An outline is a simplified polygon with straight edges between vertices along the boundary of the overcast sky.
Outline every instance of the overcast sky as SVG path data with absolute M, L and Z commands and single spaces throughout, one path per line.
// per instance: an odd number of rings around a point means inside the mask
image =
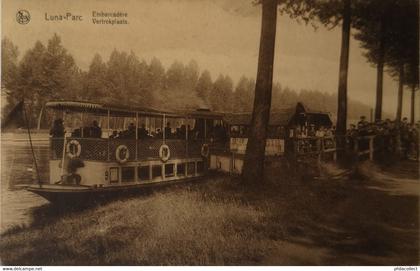
M 99 53 L 106 61 L 113 49 L 128 51 L 132 50 L 140 57 L 148 61 L 154 56 L 160 59 L 167 68 L 175 59 L 187 63 L 194 58 L 202 69 L 209 69 L 215 79 L 219 73 L 228 74 L 236 81 L 243 75 L 255 78 L 256 74 L 261 20 L 260 6 L 252 6 L 252 0 L 152 0 L 124 1 L 92 0 L 2 0 L 2 37 L 6 36 L 19 47 L 21 54 L 34 45 L 35 41 L 40 40 L 45 44 L 54 32 L 60 35 L 64 45 L 74 57 L 77 63 L 82 69 L 86 69 L 95 53 Z M 312 27 L 301 24 L 285 16 L 279 16 L 278 20 L 274 74 L 274 80 L 293 89 L 315 89 L 331 93 L 337 91 L 341 34 L 340 27 L 329 31 L 322 27 L 315 31 Z M 352 39 L 350 53 L 349 88 L 348 93 L 350 98 L 361 101 L 374 107 L 376 79 L 376 70 L 366 62 L 356 40 Z M 92 11 L 116 12 L 128 12 L 128 25 L 96 25 L 92 23 Z M 385 75 L 384 88 L 384 110 L 394 115 L 396 105 L 397 83 Z M 57 15 L 68 13 L 83 16 L 83 21 L 45 21 L 45 15 Z M 23 8 L 31 13 L 31 20 L 27 25 L 21 25 L 16 22 L 16 11 Z M 408 115 L 410 92 L 405 90 L 404 115 Z M 417 107 L 417 117 L 420 112 Z

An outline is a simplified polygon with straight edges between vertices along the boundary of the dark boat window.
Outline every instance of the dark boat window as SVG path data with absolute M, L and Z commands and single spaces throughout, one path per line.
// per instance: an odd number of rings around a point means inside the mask
M 131 182 L 135 180 L 135 168 L 133 167 L 122 167 L 121 170 L 121 178 L 122 182 Z
M 154 178 L 161 177 L 162 175 L 162 166 L 160 165 L 153 165 L 152 168 L 152 177 Z
M 187 171 L 188 175 L 195 175 L 195 162 L 188 162 L 187 165 Z
M 181 163 L 177 164 L 177 175 L 180 176 L 185 176 L 185 163 Z
M 118 183 L 119 181 L 119 168 L 117 167 L 113 167 L 112 169 L 111 167 L 109 171 L 110 175 L 110 183 Z
M 165 177 L 171 177 L 175 175 L 174 172 L 174 164 L 165 164 Z
M 202 173 L 204 172 L 204 163 L 203 161 L 199 161 L 198 163 L 197 161 L 197 173 L 201 174 Z
M 150 175 L 149 166 L 139 166 L 138 169 L 138 174 L 139 180 L 148 180 L 150 179 Z

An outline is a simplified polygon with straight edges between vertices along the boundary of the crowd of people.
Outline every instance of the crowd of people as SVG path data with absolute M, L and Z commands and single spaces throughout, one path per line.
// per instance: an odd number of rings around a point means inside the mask
M 197 139 L 204 138 L 204 127 L 195 127 L 191 129 L 190 125 L 182 125 L 176 128 L 172 128 L 169 121 L 163 129 L 159 128 L 153 131 L 146 128 L 145 124 L 141 124 L 136 133 L 136 127 L 134 123 L 130 123 L 126 129 L 121 131 L 113 130 L 109 138 L 116 139 L 137 139 L 151 139 L 155 138 L 162 139 L 164 135 L 166 139 L 186 139 L 188 133 L 188 138 L 193 139 Z M 95 119 L 90 126 L 74 129 L 70 137 L 81 138 L 102 138 L 102 130 Z M 50 135 L 54 138 L 63 138 L 66 133 L 62 118 L 54 120 L 52 128 L 50 130 Z M 207 137 L 215 140 L 221 138 L 227 138 L 226 130 L 220 125 L 216 125 L 215 127 L 208 128 Z
M 163 138 L 163 133 L 165 133 L 165 139 L 185 139 L 187 126 L 185 124 L 180 127 L 175 129 L 172 129 L 169 121 L 163 129 L 158 128 L 154 131 L 150 131 L 146 128 L 145 124 L 141 124 L 141 127 L 137 128 L 137 134 L 136 131 L 136 127 L 134 123 L 130 123 L 127 130 L 119 131 L 114 130 L 110 138 L 119 139 L 136 139 L 136 135 L 140 139 Z M 188 128 L 189 130 L 189 125 Z
M 390 119 L 382 120 L 378 120 L 374 122 L 368 122 L 365 116 L 361 116 L 357 124 L 350 124 L 345 136 L 347 150 L 354 150 L 356 146 L 356 139 L 358 152 L 369 149 L 369 140 L 368 136 L 373 136 L 374 151 L 380 156 L 385 157 L 390 154 L 402 153 L 402 159 L 413 159 L 418 160 L 419 156 L 419 141 L 420 121 L 414 124 L 410 124 L 407 118 L 403 118 L 401 122 L 391 121 Z M 316 138 L 335 138 L 336 133 L 335 126 L 327 127 L 311 124 L 306 126 L 296 126 L 289 129 L 289 138 L 297 139 L 303 149 L 312 149 L 318 147 Z
M 407 118 L 403 118 L 401 122 L 393 121 L 389 119 L 383 120 L 378 120 L 374 122 L 368 122 L 365 116 L 361 116 L 357 125 L 351 124 L 346 134 L 347 142 L 351 147 L 354 146 L 354 141 L 358 138 L 366 136 L 375 136 L 374 141 L 375 150 L 382 151 L 385 155 L 388 153 L 396 153 L 400 149 L 404 159 L 411 158 L 418 159 L 419 155 L 419 141 L 420 121 L 414 124 L 410 124 Z
M 195 140 L 204 138 L 204 133 L 206 133 L 207 138 L 212 141 L 217 141 L 222 140 L 227 138 L 227 134 L 226 130 L 220 125 L 216 125 L 213 127 L 208 127 L 207 130 L 202 127 L 195 126 L 192 130 L 190 125 L 181 125 L 180 127 L 172 128 L 170 122 L 167 122 L 165 127 L 162 129 L 158 128 L 154 131 L 149 131 L 143 123 L 137 132 L 138 139 L 162 139 L 164 135 L 165 139 L 181 139 L 185 140 L 186 138 Z M 134 123 L 130 123 L 127 130 L 120 131 L 120 132 L 114 130 L 110 138 L 129 139 L 136 139 L 136 128 Z
M 72 137 L 76 137 L 95 138 L 101 138 L 102 136 L 102 132 L 101 128 L 96 120 L 92 121 L 92 126 L 80 128 L 75 129 L 71 134 Z M 49 134 L 54 138 L 63 138 L 66 132 L 65 129 L 64 124 L 62 119 L 55 119 L 54 122 Z

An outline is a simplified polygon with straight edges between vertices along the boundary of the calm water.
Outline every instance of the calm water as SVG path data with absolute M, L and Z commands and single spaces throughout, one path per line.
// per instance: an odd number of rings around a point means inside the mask
M 33 218 L 32 214 L 36 208 L 48 204 L 48 201 L 36 195 L 25 190 L 24 185 L 33 184 L 34 171 L 30 171 L 33 167 L 33 163 L 31 151 L 25 135 L 18 135 L 12 139 L 10 136 L 2 137 L 1 148 L 1 187 L 0 200 L 1 204 L 0 209 L 0 231 L 2 232 L 14 225 L 30 224 Z M 41 175 L 41 179 L 47 181 L 49 176 L 48 167 L 48 147 L 47 142 L 38 142 L 34 146 Z

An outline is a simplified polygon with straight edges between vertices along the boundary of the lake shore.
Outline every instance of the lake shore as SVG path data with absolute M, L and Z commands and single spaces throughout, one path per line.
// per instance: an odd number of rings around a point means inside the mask
M 229 177 L 215 177 L 195 183 L 178 185 L 158 190 L 150 194 L 119 200 L 82 210 L 63 212 L 49 204 L 33 210 L 34 224 L 17 226 L 0 235 L 0 257 L 3 264 L 10 265 L 417 265 L 419 261 L 419 195 L 400 188 L 408 182 L 418 188 L 418 182 L 409 170 L 403 180 L 396 180 L 392 172 L 383 172 L 371 164 L 361 166 L 359 176 L 338 180 L 313 180 L 289 181 L 285 180 L 268 183 L 262 188 L 245 188 L 236 180 Z M 282 176 L 273 172 L 269 176 Z M 366 172 L 370 172 L 370 176 L 366 177 Z

